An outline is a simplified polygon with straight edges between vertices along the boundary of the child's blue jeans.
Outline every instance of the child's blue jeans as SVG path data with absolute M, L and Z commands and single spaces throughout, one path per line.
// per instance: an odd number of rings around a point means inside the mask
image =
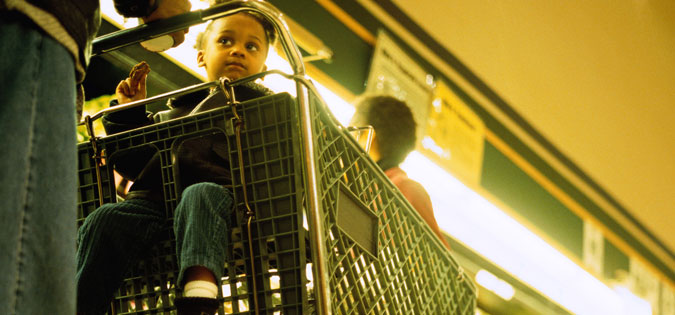
M 78 239 L 79 243 L 77 254 L 77 310 L 86 314 L 104 314 L 115 291 L 121 285 L 124 275 L 158 240 L 167 223 L 163 206 L 142 199 L 132 199 L 117 203 L 105 204 L 88 216 L 79 231 Z M 174 215 L 174 230 L 176 237 L 177 256 L 180 270 L 177 284 L 182 287 L 184 270 L 192 266 L 204 266 L 213 272 L 216 278 L 220 280 L 227 254 L 233 200 L 229 190 L 213 183 L 198 183 L 188 187 L 183 193 Z

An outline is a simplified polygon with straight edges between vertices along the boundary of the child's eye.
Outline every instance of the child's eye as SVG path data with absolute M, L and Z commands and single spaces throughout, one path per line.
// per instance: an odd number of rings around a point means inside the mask
M 232 40 L 230 38 L 224 37 L 226 38 L 222 38 L 218 40 L 218 44 L 219 43 L 226 45 L 230 45 L 232 44 Z
M 248 43 L 246 46 L 246 48 L 250 51 L 258 51 L 259 49 L 258 45 L 257 45 L 253 43 Z

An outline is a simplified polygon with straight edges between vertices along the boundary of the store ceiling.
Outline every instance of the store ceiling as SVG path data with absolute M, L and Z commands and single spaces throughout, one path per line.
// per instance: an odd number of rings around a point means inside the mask
M 395 4 L 448 50 L 456 56 L 495 91 L 530 124 L 624 207 L 633 216 L 675 253 L 675 139 L 675 4 L 672 0 L 609 1 L 477 1 L 392 0 Z

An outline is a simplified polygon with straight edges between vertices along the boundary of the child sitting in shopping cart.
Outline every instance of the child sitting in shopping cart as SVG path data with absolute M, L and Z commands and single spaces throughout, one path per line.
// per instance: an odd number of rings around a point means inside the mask
M 231 188 L 232 182 L 229 171 L 229 159 L 224 136 L 213 135 L 186 141 L 177 148 L 177 157 L 181 173 L 182 197 L 174 212 L 174 227 L 179 273 L 177 285 L 183 288 L 183 297 L 174 300 L 179 314 L 214 314 L 218 308 L 217 293 L 227 249 L 233 203 Z M 126 178 L 134 182 L 124 201 L 103 205 L 87 217 L 79 231 L 78 240 L 77 300 L 78 313 L 101 314 L 107 309 L 115 291 L 121 285 L 124 276 L 159 239 L 168 222 L 165 214 L 159 154 L 140 150 L 116 165 L 116 169 Z M 275 27 L 263 17 L 251 12 L 242 12 L 212 21 L 199 38 L 197 60 L 206 70 L 209 80 L 218 80 L 221 76 L 234 80 L 264 71 L 268 52 L 276 40 Z M 105 115 L 103 122 L 108 134 L 149 125 L 157 121 L 188 115 L 200 103 L 206 103 L 205 109 L 223 105 L 224 97 L 222 93 L 203 91 L 203 94 L 190 94 L 171 102 L 172 109 L 160 115 L 147 115 L 143 106 Z M 144 64 L 133 70 L 130 77 L 119 84 L 116 91 L 118 102 L 125 103 L 146 98 L 145 83 L 149 69 Z M 241 101 L 271 94 L 269 90 L 255 83 L 235 87 L 236 99 Z

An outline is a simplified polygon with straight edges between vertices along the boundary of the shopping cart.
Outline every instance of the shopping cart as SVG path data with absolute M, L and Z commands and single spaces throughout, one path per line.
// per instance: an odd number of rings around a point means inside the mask
M 228 259 L 224 261 L 219 314 L 430 314 L 475 314 L 476 288 L 453 257 L 418 214 L 343 126 L 332 115 L 310 80 L 306 78 L 301 56 L 277 9 L 267 2 L 238 0 L 97 38 L 93 47 L 94 54 L 99 54 L 224 16 L 247 10 L 258 12 L 274 25 L 293 71 L 291 75 L 274 70 L 233 81 L 223 80 L 203 83 L 101 111 L 82 119 L 90 133 L 90 140 L 78 145 L 79 179 L 78 223 L 103 203 L 119 200 L 114 179 L 114 161 L 125 152 L 143 147 L 155 150 L 160 154 L 167 221 L 171 219 L 182 189 L 172 155 L 177 145 L 192 138 L 216 134 L 225 135 L 230 159 L 229 167 L 233 178 L 235 207 Z M 132 270 L 118 291 L 109 310 L 110 314 L 174 313 L 173 300 L 182 293 L 176 288 L 177 266 L 173 233 L 168 229 L 163 240 Z M 92 122 L 107 113 L 138 106 L 212 87 L 224 90 L 232 98 L 220 108 L 104 137 L 94 136 Z M 282 93 L 238 103 L 232 87 L 269 75 L 280 75 L 296 83 L 296 96 Z

